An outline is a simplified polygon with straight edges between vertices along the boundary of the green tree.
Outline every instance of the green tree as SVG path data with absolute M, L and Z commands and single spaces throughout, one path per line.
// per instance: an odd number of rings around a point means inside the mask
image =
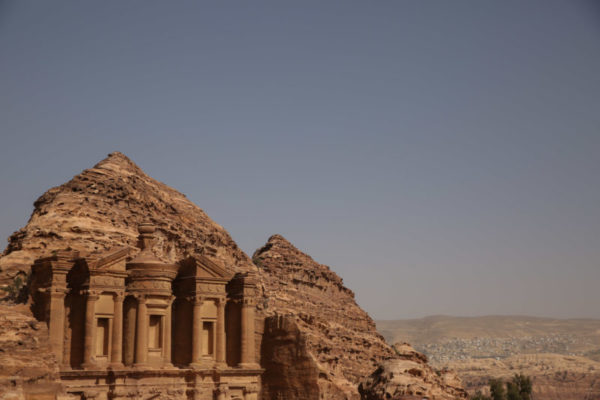
M 486 396 L 480 391 L 476 392 L 476 394 L 469 399 L 472 400 L 531 400 L 532 388 L 532 383 L 531 378 L 521 374 L 515 374 L 510 381 L 504 382 L 500 379 L 492 379 L 489 381 L 489 385 L 491 397 Z
M 531 400 L 532 386 L 531 378 L 521 374 L 516 374 L 512 379 L 512 386 L 514 386 L 516 391 L 518 391 L 519 397 L 520 400 Z
M 481 391 L 477 391 L 474 396 L 470 397 L 470 400 L 491 400 L 490 397 L 483 395 Z
M 507 383 L 506 381 L 506 399 L 509 400 L 522 400 L 521 397 L 518 384 L 512 381 L 508 381 Z
M 492 400 L 506 400 L 506 394 L 502 380 L 498 379 L 491 379 L 489 382 L 491 397 Z

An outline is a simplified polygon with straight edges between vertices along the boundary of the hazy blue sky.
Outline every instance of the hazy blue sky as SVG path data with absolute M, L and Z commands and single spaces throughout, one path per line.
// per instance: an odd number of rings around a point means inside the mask
M 280 233 L 318 261 L 330 265 L 356 293 L 359 303 L 377 319 L 437 315 L 525 314 L 566 317 L 600 317 L 600 2 L 591 1 L 313 1 L 290 2 L 94 1 L 0 1 L 0 236 L 3 240 L 28 221 L 33 201 L 49 188 L 62 183 L 116 149 L 128 155 L 149 174 L 183 192 L 226 229 L 249 255 L 273 233 Z

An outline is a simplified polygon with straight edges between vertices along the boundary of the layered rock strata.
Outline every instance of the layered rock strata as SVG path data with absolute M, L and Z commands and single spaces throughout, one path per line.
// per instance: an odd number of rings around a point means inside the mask
M 0 305 L 0 399 L 24 399 L 62 398 L 63 390 L 58 378 L 58 365 L 50 348 L 47 327 L 31 316 L 27 307 L 23 305 L 5 305 Z
M 173 263 L 189 256 L 202 255 L 234 272 L 254 271 L 258 276 L 257 288 L 262 300 L 257 302 L 257 318 L 255 324 L 255 336 L 261 364 L 266 369 L 263 380 L 263 398 L 308 399 L 359 399 L 358 384 L 366 376 L 370 375 L 380 363 L 399 358 L 376 331 L 374 321 L 356 304 L 352 291 L 345 287 L 341 279 L 327 267 L 317 263 L 278 235 L 271 237 L 266 245 L 255 253 L 254 263 L 239 248 L 226 231 L 182 194 L 150 177 L 121 153 L 111 153 L 109 157 L 60 186 L 50 189 L 36 201 L 29 223 L 10 237 L 8 246 L 0 259 L 0 283 L 11 284 L 16 276 L 27 276 L 34 260 L 69 247 L 84 254 L 127 246 L 135 253 L 138 225 L 149 220 L 157 227 L 154 253 L 163 255 L 163 261 Z M 447 398 L 454 393 L 437 381 L 431 380 L 430 398 Z M 424 367 L 425 374 L 422 378 L 425 383 L 432 371 Z
M 360 399 L 358 387 L 361 380 L 370 375 L 382 364 L 386 366 L 394 365 L 396 374 L 411 377 L 413 384 L 400 386 L 393 382 L 394 392 L 400 395 L 420 394 L 435 398 L 445 399 L 465 397 L 458 380 L 452 386 L 443 381 L 428 365 L 424 356 L 415 352 L 409 356 L 390 347 L 376 329 L 375 324 L 368 314 L 357 305 L 352 291 L 344 286 L 342 279 L 328 267 L 318 263 L 295 247 L 281 235 L 272 235 L 266 244 L 254 253 L 253 260 L 259 268 L 259 275 L 269 296 L 264 311 L 267 316 L 285 314 L 285 320 L 275 317 L 267 318 L 267 329 L 263 343 L 263 364 L 268 370 L 270 364 L 284 359 L 301 366 L 302 373 L 279 368 L 276 377 L 266 374 L 263 378 L 265 387 L 287 399 L 322 399 Z M 293 378 L 298 375 L 315 380 L 307 397 L 300 396 L 293 387 L 300 386 L 301 382 Z M 275 358 L 270 350 L 271 341 L 267 338 L 275 336 L 283 343 Z M 293 381 L 293 385 L 281 386 L 278 382 Z M 419 370 L 419 375 L 412 375 L 408 370 Z M 410 363 L 412 368 L 402 369 L 404 363 Z M 286 352 L 280 350 L 287 346 Z
M 93 167 L 73 177 L 69 182 L 49 190 L 36 200 L 33 212 L 26 226 L 10 236 L 8 245 L 0 259 L 0 283 L 10 283 L 17 274 L 27 274 L 35 259 L 69 247 L 74 250 L 85 252 L 107 250 L 126 245 L 136 250 L 137 228 L 141 223 L 149 221 L 157 226 L 155 252 L 164 256 L 166 262 L 175 262 L 189 256 L 202 254 L 237 271 L 255 270 L 251 261 L 232 239 L 225 229 L 213 221 L 198 207 L 179 192 L 145 174 L 141 169 L 122 153 L 115 152 Z
M 359 391 L 364 400 L 394 399 L 415 398 L 446 399 L 467 398 L 466 394 L 457 375 L 447 370 L 434 371 L 427 363 L 427 359 L 423 354 L 419 353 L 406 343 L 393 345 L 398 357 L 394 359 L 384 361 L 375 372 L 366 379 L 362 381 L 359 387 Z

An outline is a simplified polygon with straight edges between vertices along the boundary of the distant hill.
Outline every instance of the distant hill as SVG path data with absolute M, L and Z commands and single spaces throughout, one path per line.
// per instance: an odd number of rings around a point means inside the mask
M 550 353 L 585 356 L 600 361 L 600 320 L 592 319 L 558 319 L 518 316 L 451 317 L 447 316 L 432 316 L 419 319 L 377 321 L 377 328 L 389 343 L 408 341 L 418 350 L 423 352 L 435 361 L 446 361 L 465 358 L 497 357 L 504 358 L 512 355 L 525 354 Z
M 447 316 L 432 316 L 420 319 L 376 321 L 378 329 L 389 343 L 406 341 L 411 343 L 417 350 L 425 353 L 436 368 L 449 368 L 456 371 L 470 393 L 486 388 L 489 378 L 508 378 L 516 373 L 523 373 L 533 378 L 535 399 L 585 400 L 600 399 L 600 319 L 558 319 L 518 316 L 453 317 Z

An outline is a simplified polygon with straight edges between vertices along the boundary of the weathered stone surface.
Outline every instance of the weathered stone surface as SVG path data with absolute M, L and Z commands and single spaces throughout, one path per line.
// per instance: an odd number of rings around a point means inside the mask
M 236 271 L 255 270 L 252 262 L 233 240 L 224 228 L 214 222 L 198 207 L 177 191 L 145 174 L 142 170 L 123 154 L 116 151 L 92 168 L 85 170 L 63 185 L 48 190 L 34 204 L 34 210 L 27 225 L 9 237 L 9 243 L 0 260 L 0 283 L 7 283 L 20 273 L 28 273 L 31 265 L 36 258 L 49 255 L 52 251 L 64 249 L 68 246 L 75 250 L 86 251 L 107 250 L 125 245 L 136 248 L 138 225 L 149 220 L 157 227 L 157 241 L 155 247 L 158 254 L 164 255 L 167 262 L 174 262 L 193 255 L 202 254 L 221 263 L 233 267 Z
M 557 400 L 600 399 L 600 362 L 585 357 L 554 354 L 522 354 L 512 356 L 499 360 L 490 358 L 458 360 L 448 363 L 461 377 L 467 390 L 473 394 L 479 390 L 486 392 L 488 388 L 488 383 L 491 378 L 509 380 L 517 373 L 532 377 L 533 399 Z
M 391 399 L 402 399 L 414 397 L 419 399 L 425 397 L 432 399 L 449 399 L 466 398 L 467 394 L 462 388 L 460 379 L 454 373 L 447 371 L 434 371 L 425 361 L 425 356 L 415 351 L 410 345 L 405 343 L 393 345 L 398 354 L 398 358 L 384 361 L 377 370 L 360 384 L 359 390 L 363 399 L 368 400 Z
M 479 390 L 486 391 L 490 378 L 510 379 L 519 372 L 532 378 L 534 398 L 570 400 L 600 398 L 600 320 L 588 319 L 561 319 L 519 316 L 492 316 L 470 317 L 432 316 L 420 319 L 377 322 L 379 329 L 389 342 L 398 337 L 407 340 L 419 350 L 427 354 L 431 365 L 435 368 L 447 368 L 456 372 L 460 377 L 466 390 L 472 395 Z
M 30 315 L 27 307 L 22 305 L 8 305 L 2 304 L 0 308 L 0 399 L 46 398 L 56 398 L 54 396 L 61 393 L 62 389 L 58 379 L 58 366 L 48 344 L 48 333 L 45 324 L 38 322 Z
M 0 283 L 10 283 L 15 276 L 28 273 L 34 259 L 68 247 L 81 252 L 102 251 L 125 245 L 132 248 L 134 257 L 138 225 L 149 220 L 157 227 L 155 250 L 166 263 L 201 254 L 235 272 L 254 271 L 258 277 L 258 295 L 263 297 L 257 302 L 256 339 L 262 357 L 261 364 L 267 368 L 263 386 L 264 399 L 273 398 L 274 394 L 286 399 L 359 399 L 358 383 L 376 369 L 380 363 L 398 357 L 376 331 L 374 321 L 356 304 L 352 291 L 344 287 L 342 280 L 326 266 L 317 263 L 280 236 L 273 236 L 265 246 L 256 252 L 255 261 L 259 268 L 239 248 L 224 229 L 213 221 L 182 194 L 151 178 L 121 153 L 113 153 L 94 167 L 84 171 L 65 184 L 49 190 L 36 201 L 33 213 L 27 225 L 11 236 L 8 247 L 0 258 Z M 432 380 L 431 393 L 446 393 L 444 386 L 435 387 L 440 381 Z M 427 365 L 421 359 L 418 365 Z
M 259 273 L 268 297 L 264 311 L 266 315 L 286 315 L 286 322 L 279 328 L 276 339 L 285 342 L 288 348 L 284 355 L 279 354 L 279 359 L 287 357 L 287 362 L 299 362 L 305 374 L 279 368 L 277 375 L 265 375 L 263 381 L 267 388 L 274 387 L 287 399 L 310 399 L 317 398 L 340 399 L 359 399 L 358 385 L 360 381 L 375 371 L 381 363 L 389 366 L 408 361 L 421 371 L 417 377 L 405 371 L 400 374 L 411 379 L 412 384 L 423 388 L 421 392 L 435 398 L 462 397 L 464 393 L 442 381 L 426 363 L 426 358 L 412 349 L 408 351 L 402 346 L 399 360 L 398 351 L 391 348 L 377 331 L 374 323 L 367 313 L 356 304 L 353 291 L 344 286 L 341 278 L 326 266 L 316 262 L 308 255 L 300 251 L 280 235 L 273 235 L 266 244 L 254 253 L 253 260 L 259 267 Z M 299 374 L 314 383 L 314 375 L 318 376 L 317 382 L 318 394 L 314 393 L 314 384 L 304 398 L 291 388 L 302 384 L 296 378 Z M 270 329 L 266 329 L 262 348 L 271 346 Z M 274 359 L 265 358 L 273 353 L 269 351 L 263 353 L 263 365 L 267 367 Z M 283 386 L 279 382 L 294 381 L 292 386 Z M 303 354 L 300 361 L 290 355 Z M 409 389 L 401 389 L 401 393 L 410 393 Z M 300 353 L 294 353 L 294 349 L 301 349 Z

